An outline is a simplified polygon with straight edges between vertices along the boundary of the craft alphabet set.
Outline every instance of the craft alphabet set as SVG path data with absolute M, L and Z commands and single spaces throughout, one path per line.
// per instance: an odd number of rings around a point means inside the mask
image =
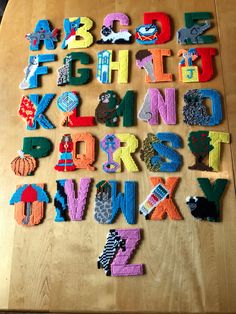
M 84 169 L 89 173 L 78 182 L 70 179 L 61 179 L 56 181 L 57 190 L 49 196 L 45 189 L 45 183 L 25 184 L 18 185 L 10 200 L 10 204 L 15 206 L 15 221 L 24 227 L 37 225 L 43 222 L 46 203 L 53 199 L 55 211 L 55 222 L 76 221 L 84 220 L 90 189 L 97 188 L 94 203 L 94 220 L 101 224 L 113 224 L 119 214 L 123 214 L 128 224 L 137 224 L 137 211 L 145 220 L 162 220 L 167 217 L 173 220 L 182 220 L 183 216 L 173 198 L 180 181 L 173 173 L 181 170 L 183 163 L 188 162 L 188 170 L 215 172 L 221 171 L 221 146 L 230 142 L 230 134 L 225 132 L 201 129 L 218 125 L 223 121 L 222 98 L 218 90 L 210 88 L 195 88 L 194 83 L 211 81 L 216 74 L 214 60 L 219 52 L 213 47 L 200 45 L 215 43 L 216 37 L 210 34 L 213 17 L 210 12 L 190 12 L 184 14 L 184 26 L 176 31 L 176 40 L 181 47 L 175 57 L 169 48 L 163 48 L 172 38 L 171 17 L 165 12 L 144 12 L 143 24 L 136 26 L 133 33 L 123 27 L 130 26 L 130 19 L 126 13 L 110 13 L 104 19 L 99 39 L 95 41 L 92 31 L 94 22 L 88 17 L 72 17 L 64 19 L 64 29 L 62 34 L 58 28 L 53 28 L 48 20 L 38 20 L 33 32 L 26 35 L 31 52 L 19 88 L 25 91 L 38 88 L 45 75 L 49 75 L 50 63 L 58 61 L 55 53 L 38 54 L 43 45 L 47 50 L 88 48 L 93 44 L 106 46 L 106 50 L 98 51 L 96 65 L 96 84 L 112 84 L 112 71 L 117 71 L 118 84 L 128 84 L 131 53 L 127 48 L 119 50 L 115 59 L 111 45 L 131 45 L 135 42 L 139 45 L 146 45 L 144 49 L 138 49 L 135 54 L 136 65 L 146 83 L 150 85 L 141 104 L 137 104 L 138 91 L 129 89 L 122 95 L 108 88 L 95 99 L 94 115 L 83 116 L 79 114 L 82 95 L 74 87 L 90 83 L 92 77 L 91 68 L 86 68 L 91 62 L 91 57 L 88 52 L 76 51 L 68 53 L 57 69 L 56 86 L 72 85 L 71 90 L 60 94 L 48 93 L 41 95 L 35 93 L 22 95 L 17 114 L 25 123 L 29 136 L 24 137 L 18 148 L 18 156 L 12 156 L 11 169 L 18 176 L 37 176 L 37 167 L 40 167 L 40 159 L 49 156 L 53 149 L 58 151 L 58 162 L 51 167 L 56 171 L 64 173 Z M 97 267 L 102 268 L 107 276 L 135 276 L 144 274 L 143 264 L 128 264 L 141 239 L 141 229 L 135 229 L 111 229 L 108 234 L 105 246 L 97 261 Z M 229 181 L 221 177 L 212 182 L 201 174 L 194 184 L 199 185 L 203 193 L 199 196 L 186 196 L 186 205 L 194 218 L 210 223 L 222 221 L 222 195 Z M 123 194 L 117 181 L 109 180 L 109 174 L 126 171 L 131 172 L 141 171 L 141 164 L 151 172 L 169 172 L 173 174 L 164 180 L 161 176 L 150 176 L 150 194 L 137 205 L 137 194 L 139 186 L 137 181 L 123 181 Z M 178 123 L 184 123 L 190 126 L 200 126 L 196 131 L 190 131 L 184 145 L 184 140 L 174 132 L 147 133 L 138 137 L 129 132 L 129 128 L 144 123 L 154 126 L 162 123 L 170 126 L 170 131 L 177 124 L 177 109 L 182 106 L 182 119 Z M 41 128 L 50 130 L 60 126 L 69 128 L 84 127 L 84 131 L 65 132 L 57 148 L 48 137 L 37 136 L 37 129 Z M 177 90 L 169 85 L 163 89 L 158 88 L 158 82 L 171 82 L 174 80 L 194 85 L 191 89 L 187 89 L 182 96 L 182 104 L 177 104 Z M 164 66 L 165 58 L 175 58 L 178 71 L 178 79 Z M 61 121 L 50 120 L 45 112 L 50 105 L 57 106 Z M 192 161 L 185 161 L 178 150 L 187 146 L 193 157 Z M 97 124 L 102 124 L 107 132 L 101 139 L 95 136 Z M 92 176 L 93 171 L 99 171 L 108 179 L 94 182 Z M 97 148 L 102 151 L 104 163 L 95 166 Z M 123 30 L 115 31 L 113 22 L 118 22 Z M 123 125 L 124 132 L 115 132 L 118 125 Z M 80 143 L 84 143 L 85 152 L 79 151 Z M 210 102 L 210 113 L 205 101 Z M 143 143 L 140 149 L 139 140 Z

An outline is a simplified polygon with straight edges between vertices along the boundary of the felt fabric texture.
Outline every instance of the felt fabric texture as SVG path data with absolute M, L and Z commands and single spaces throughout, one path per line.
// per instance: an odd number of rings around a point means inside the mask
M 73 161 L 77 169 L 85 169 L 93 171 L 96 168 L 92 166 L 95 160 L 95 138 L 89 133 L 84 132 L 86 133 L 77 133 L 73 135 L 72 136 L 74 150 L 73 148 Z M 77 143 L 79 143 L 80 142 L 84 142 L 85 144 L 85 153 L 78 153 L 76 149 Z
M 111 198 L 112 192 L 112 187 L 109 181 L 102 180 L 97 183 L 96 186 L 97 189 L 95 197 L 94 214 L 94 219 L 98 222 L 102 224 L 107 224 L 111 223 L 112 219 L 112 196 Z
M 35 158 L 40 158 L 48 156 L 52 150 L 53 146 L 51 141 L 47 138 L 43 137 L 24 137 L 23 140 L 23 152 L 32 156 Z
M 57 55 L 53 54 L 42 54 L 40 55 L 30 56 L 28 65 L 24 70 L 25 76 L 19 86 L 20 89 L 28 89 L 35 88 L 39 87 L 39 81 L 38 76 L 41 75 L 48 74 L 48 67 L 46 66 L 40 66 L 41 63 L 55 61 Z
M 154 187 L 150 193 L 146 198 L 143 203 L 139 206 L 139 212 L 144 215 L 147 220 L 149 216 L 149 215 L 158 204 L 163 200 L 169 196 L 169 192 L 165 187 L 163 184 L 159 183 L 158 184 L 154 186 Z
M 193 125 L 212 126 L 220 124 L 222 120 L 222 111 L 221 98 L 219 92 L 213 89 L 195 89 L 189 90 L 184 94 L 184 100 L 185 104 L 183 110 L 184 122 L 189 125 Z M 212 115 L 209 114 L 207 108 L 204 104 L 204 99 L 209 98 L 211 101 L 211 109 Z
M 201 130 L 197 131 L 193 131 L 189 133 L 188 141 L 188 145 L 191 151 L 195 157 L 195 164 L 191 166 L 188 167 L 189 169 L 194 170 L 208 171 L 212 171 L 213 169 L 209 164 L 209 166 L 204 163 L 204 161 L 214 147 L 211 143 L 211 138 L 208 131 L 204 131 Z
M 16 220 L 18 224 L 25 226 L 33 226 L 39 224 L 43 220 L 44 214 L 44 203 L 48 203 L 49 199 L 44 189 L 44 184 L 26 184 L 18 186 L 15 192 L 12 196 L 10 200 L 10 205 L 15 205 L 15 211 L 14 215 Z
M 111 264 L 115 256 L 120 248 L 124 251 L 125 251 L 125 240 L 124 240 L 119 236 L 117 231 L 115 229 L 111 229 L 108 233 L 105 246 L 97 261 L 97 265 L 98 269 L 103 268 L 106 275 L 107 276 L 111 276 Z
M 109 13 L 105 18 L 103 22 L 103 25 L 100 33 L 102 38 L 95 43 L 102 44 L 127 44 L 131 43 L 132 39 L 132 34 L 126 29 L 122 29 L 122 30 L 118 32 L 114 32 L 113 27 L 114 21 L 119 21 L 120 25 L 124 26 L 128 26 L 129 24 L 129 18 L 126 14 L 122 13 Z
M 192 12 L 188 13 L 184 14 L 185 23 L 185 27 L 180 28 L 177 32 L 177 39 L 178 43 L 183 45 L 188 44 L 202 44 L 211 43 L 215 41 L 215 37 L 211 35 L 200 35 L 203 33 L 211 27 L 211 23 L 208 20 L 212 18 L 212 14 L 209 12 Z M 204 23 L 197 23 L 198 20 L 204 20 Z
M 36 159 L 35 161 L 34 157 L 29 154 L 23 154 L 25 153 L 21 150 L 19 151 L 18 152 L 18 156 L 11 161 L 11 168 L 14 173 L 19 176 L 23 176 L 32 175 L 35 170 L 37 166 Z
M 68 126 L 70 122 L 71 125 L 71 117 L 73 113 L 73 110 L 76 110 L 76 108 L 79 104 L 79 100 L 78 96 L 76 92 L 65 92 L 60 96 L 59 96 L 57 100 L 57 104 L 58 108 L 62 111 L 64 116 L 62 121 L 61 124 L 63 126 Z
M 64 115 L 63 119 L 61 123 L 62 126 L 66 125 L 67 126 L 70 121 L 70 117 L 72 114 L 74 109 L 78 106 L 79 102 L 79 99 L 76 93 L 77 92 L 64 92 L 59 96 L 57 100 L 57 104 L 58 108 L 62 111 Z
M 95 124 L 95 120 L 93 116 L 88 116 L 82 117 L 78 116 L 77 108 L 78 109 L 80 101 L 78 93 L 74 91 L 75 92 L 66 92 L 62 93 L 62 95 L 58 97 L 57 101 L 57 105 L 59 109 L 63 112 L 64 117 L 61 123 L 62 126 L 72 127 L 85 126 L 94 126 Z
M 79 221 L 83 220 L 85 210 L 86 206 L 88 193 L 91 181 L 91 178 L 80 178 L 79 188 L 77 194 L 78 195 L 76 198 L 75 187 L 73 180 L 57 180 L 57 191 L 54 198 L 54 203 L 56 214 L 55 221 L 60 222 L 68 220 L 75 221 Z
M 100 146 L 105 153 L 106 153 L 108 157 L 108 161 L 104 163 L 103 164 L 103 169 L 105 172 L 112 173 L 116 172 L 116 171 L 120 166 L 120 164 L 114 161 L 113 157 L 113 153 L 120 147 L 120 140 L 114 135 L 116 134 L 107 134 L 100 142 Z
M 135 38 L 136 38 L 136 42 L 142 45 L 150 45 L 154 44 L 158 42 L 158 29 L 157 25 L 153 24 L 141 24 L 143 25 L 139 25 L 136 29 Z
M 187 50 L 183 49 L 180 49 L 177 54 L 178 57 L 182 56 L 182 58 L 179 63 L 179 80 L 185 82 L 198 82 L 199 80 L 198 66 L 194 66 L 193 62 L 199 57 L 196 49 L 195 48 L 191 48 Z
M 200 25 L 200 31 L 204 31 L 203 32 L 207 29 L 211 27 L 211 25 L 209 21 L 207 21 L 213 18 L 213 17 L 211 12 L 190 12 L 184 14 L 185 25 L 187 29 L 191 29 L 192 27 L 192 33 L 195 33 L 196 33 L 196 31 L 194 32 L 193 27 L 198 27 L 197 30 L 198 30 Z M 203 35 L 199 34 L 197 37 L 197 42 L 194 42 L 194 40 L 190 38 L 190 41 L 189 38 L 186 42 L 186 44 L 190 44 L 194 43 L 201 44 L 207 44 L 215 42 L 216 40 L 215 36 L 211 35 Z M 204 24 L 196 22 L 200 20 L 206 21 L 205 22 Z M 185 44 L 183 43 L 181 42 L 181 44 Z
M 182 74 L 181 72 L 182 79 L 182 82 L 185 83 L 190 83 L 199 82 L 199 71 L 197 66 L 183 66 L 185 67 L 181 67 Z
M 139 68 L 144 68 L 146 73 L 145 80 L 146 83 L 155 82 L 164 82 L 173 81 L 173 75 L 170 73 L 164 73 L 163 57 L 167 57 L 171 55 L 171 50 L 169 49 L 161 49 L 153 48 L 155 49 L 141 50 L 136 53 L 136 63 Z
M 137 249 L 139 242 L 140 244 L 141 238 L 141 230 L 139 229 L 116 229 L 116 230 L 121 238 L 121 239 L 125 241 L 125 250 L 123 250 L 119 248 L 111 264 L 111 276 L 137 276 L 142 275 L 144 274 L 143 265 L 144 264 L 130 264 L 128 263 L 134 253 Z
M 228 179 L 224 179 L 222 178 L 216 179 L 212 184 L 209 179 L 210 178 L 197 178 L 199 184 L 206 197 L 209 201 L 211 201 L 215 202 L 218 210 L 220 209 L 220 200 L 223 194 L 225 189 L 228 182 Z
M 54 221 L 56 222 L 60 222 L 67 221 L 68 219 L 68 209 L 67 196 L 65 192 L 65 184 L 66 180 L 64 179 L 60 179 L 62 180 L 56 180 L 57 189 L 54 198 L 54 206 L 56 213 L 56 215 Z
M 116 70 L 118 71 L 118 83 L 120 84 L 124 83 L 128 83 L 128 75 L 129 55 L 129 51 L 127 50 L 119 50 L 118 57 L 118 61 L 112 61 L 112 51 L 110 50 L 105 50 L 98 52 L 98 54 L 97 71 L 96 76 L 99 82 L 106 84 L 111 83 L 111 71 Z
M 186 203 L 189 208 L 191 214 L 194 217 L 201 220 L 206 220 L 212 222 L 220 222 L 222 219 L 220 200 L 222 196 L 228 181 L 227 179 L 216 179 L 212 184 L 208 178 L 197 178 L 199 184 L 201 188 L 204 193 L 205 197 L 197 196 L 190 196 L 186 198 Z
M 96 185 L 97 189 L 96 197 L 95 198 L 94 217 L 97 222 L 104 224 L 109 224 L 114 222 L 120 210 L 123 214 L 128 224 L 136 224 L 136 215 L 135 211 L 136 207 L 136 182 L 132 181 L 124 181 L 124 193 L 117 193 L 117 181 L 106 181 L 102 180 Z
M 26 121 L 27 129 L 28 130 L 34 130 L 38 128 L 40 126 L 45 129 L 52 129 L 56 127 L 46 118 L 46 117 L 44 113 L 52 101 L 52 100 L 55 96 L 55 94 L 46 94 L 40 97 L 40 95 L 36 94 L 30 94 L 32 95 L 22 97 L 18 112 L 21 117 Z
M 134 121 L 135 103 L 136 101 L 135 92 L 130 90 L 128 90 L 125 94 L 124 96 L 119 103 L 118 107 L 117 107 L 114 115 L 112 116 L 117 117 L 123 117 L 123 126 L 125 127 L 129 127 L 134 126 L 135 122 Z M 117 126 L 118 124 L 118 119 L 110 119 L 106 121 L 106 126 L 112 127 L 113 126 Z
M 87 53 L 81 52 L 73 52 L 69 54 L 64 58 L 64 65 L 58 68 L 57 72 L 58 72 L 57 86 L 62 86 L 67 84 L 72 85 L 81 85 L 85 84 L 89 82 L 91 78 L 91 69 L 87 68 L 78 69 L 76 70 L 74 69 L 75 65 L 75 61 L 80 61 L 81 64 L 84 65 L 90 64 L 90 57 Z M 74 76 L 73 73 L 77 74 L 77 76 Z
M 120 210 L 123 213 L 128 224 L 135 224 L 136 222 L 136 182 L 134 181 L 125 181 L 124 184 L 124 193 L 117 193 L 117 182 L 115 181 L 108 181 L 111 185 L 112 210 L 112 215 L 111 222 L 113 222 Z
M 63 172 L 69 171 L 73 171 L 76 169 L 76 165 L 74 164 L 73 157 L 73 142 L 70 134 L 64 134 L 64 136 L 63 136 L 59 146 L 60 158 L 57 164 L 54 168 L 58 171 Z
M 176 134 L 169 132 L 159 133 L 155 135 L 148 132 L 147 138 L 143 142 L 143 148 L 141 151 L 141 158 L 145 163 L 148 169 L 155 172 L 159 171 L 168 172 L 174 172 L 179 170 L 182 164 L 182 156 L 173 149 L 182 148 L 182 139 Z M 166 142 L 170 142 L 171 146 L 167 145 Z M 170 160 L 169 162 L 165 161 L 166 159 Z
M 161 26 L 161 31 L 158 31 L 158 37 L 155 43 L 156 44 L 162 44 L 167 42 L 170 41 L 171 37 L 171 27 L 170 18 L 166 13 L 162 12 L 145 12 L 144 15 L 144 24 L 153 24 L 156 22 L 158 22 Z
M 121 159 L 126 169 L 130 172 L 135 172 L 139 171 L 139 170 L 134 160 L 131 155 L 133 153 L 137 150 L 138 146 L 138 140 L 135 136 L 135 135 L 127 133 L 125 134 L 126 133 L 122 134 L 116 134 L 116 136 L 119 140 L 119 141 L 123 143 L 125 142 L 126 144 L 124 147 L 120 147 L 113 153 L 113 157 L 114 161 L 120 165 L 121 165 L 121 161 Z M 121 169 L 121 166 L 115 171 L 120 173 Z
M 26 123 L 26 125 L 32 127 L 34 124 L 35 113 L 37 109 L 36 108 L 35 104 L 31 101 L 30 100 L 27 96 L 22 96 L 22 98 L 19 107 L 18 112 L 21 117 Z
M 135 125 L 135 120 L 134 116 L 136 105 L 136 96 L 134 91 L 128 90 L 121 101 L 117 93 L 111 90 L 109 90 L 99 95 L 99 103 L 95 110 L 95 114 L 96 120 L 100 123 L 105 123 L 109 127 L 114 127 L 119 125 L 119 117 L 123 116 L 123 126 L 128 127 Z
M 176 107 L 175 88 L 165 88 L 165 97 L 163 97 L 159 89 L 155 88 L 149 88 L 145 96 L 143 104 L 138 113 L 138 117 L 139 119 L 147 122 L 151 125 L 156 125 L 159 123 L 158 118 L 158 114 L 160 115 L 165 124 L 170 125 L 176 124 Z
M 210 142 L 213 147 L 213 148 L 209 153 L 209 168 L 210 166 L 213 170 L 214 171 L 219 171 L 220 169 L 220 165 L 221 147 L 221 143 L 226 143 L 226 144 L 230 143 L 230 134 L 225 132 L 210 131 L 209 134 L 209 136 L 211 140 L 211 142 Z
M 56 49 L 55 44 L 58 40 L 58 35 L 59 31 L 57 28 L 52 30 L 50 28 L 49 21 L 47 20 L 39 20 L 37 23 L 33 33 L 30 33 L 25 36 L 28 41 L 29 39 L 30 45 L 30 50 L 35 51 L 40 50 L 42 41 L 44 45 L 47 50 L 52 50 Z
M 213 61 L 215 55 L 216 57 L 217 52 L 216 48 L 208 47 L 210 48 L 196 48 L 197 53 L 198 55 L 201 59 L 201 67 L 198 67 L 199 71 L 199 82 L 205 82 L 209 81 L 213 78 L 214 74 Z
M 72 61 L 72 57 L 71 54 L 67 54 L 63 61 L 65 63 L 57 69 L 57 86 L 63 86 L 67 84 L 69 84 L 70 78 L 70 69 Z
M 160 220 L 164 219 L 168 216 L 171 220 L 182 220 L 183 218 L 180 212 L 175 204 L 173 200 L 173 196 L 178 184 L 180 180 L 180 177 L 167 177 L 165 180 L 159 177 L 152 177 L 150 178 L 152 185 L 153 186 L 157 186 L 156 185 L 161 183 L 167 189 L 169 193 L 168 197 L 164 198 L 156 207 L 151 213 L 150 218 L 152 220 Z
M 87 48 L 93 44 L 93 36 L 89 31 L 93 26 L 93 22 L 90 18 L 86 17 L 71 17 L 69 18 L 65 18 L 64 21 L 64 28 L 65 36 L 63 42 L 61 46 L 64 49 L 69 48 L 67 49 L 72 49 Z M 81 37 L 77 41 L 76 37 Z
M 118 106 L 119 108 L 120 101 L 119 97 L 117 93 L 111 90 L 107 90 L 109 91 L 104 92 L 99 95 L 99 102 L 95 110 L 95 116 L 98 123 L 106 124 L 106 126 L 118 125 L 117 124 L 118 119 L 117 110 Z
M 67 202 L 68 206 L 69 216 L 72 221 L 80 221 L 83 219 L 87 200 L 88 193 L 91 181 L 91 179 L 89 178 L 82 178 L 80 179 L 79 188 L 77 194 L 78 196 L 76 197 L 74 184 L 72 180 L 66 180 L 65 185 L 65 190 L 67 197 Z

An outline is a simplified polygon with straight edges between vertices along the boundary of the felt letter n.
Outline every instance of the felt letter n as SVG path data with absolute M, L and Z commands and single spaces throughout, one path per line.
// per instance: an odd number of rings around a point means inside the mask
M 154 125 L 158 124 L 158 115 L 159 113 L 165 124 L 169 125 L 176 124 L 176 109 L 175 88 L 165 88 L 165 98 L 161 95 L 160 91 L 156 88 L 149 88 L 145 96 L 143 104 L 138 114 L 138 117 L 140 120 L 147 121 L 150 125 Z

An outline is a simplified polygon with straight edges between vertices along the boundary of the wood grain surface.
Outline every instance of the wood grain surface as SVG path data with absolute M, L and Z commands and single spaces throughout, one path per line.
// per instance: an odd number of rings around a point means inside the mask
M 191 0 L 103 0 L 99 1 L 91 0 L 10 0 L 0 29 L 0 134 L 0 231 L 0 310 L 61 311 L 90 312 L 191 313 L 236 313 L 236 213 L 232 159 L 235 154 L 235 104 L 236 100 L 235 83 L 236 64 L 233 56 L 235 45 L 235 1 Z M 53 130 L 26 131 L 24 124 L 17 115 L 17 109 L 22 95 L 53 93 L 60 95 L 63 91 L 77 90 L 82 98 L 81 115 L 93 115 L 98 102 L 98 95 L 109 88 L 116 91 L 122 96 L 128 88 L 137 91 L 137 106 L 140 107 L 149 84 L 144 83 L 144 73 L 135 66 L 135 52 L 143 48 L 139 44 L 104 46 L 94 44 L 84 51 L 92 55 L 93 63 L 89 66 L 93 73 L 92 83 L 74 88 L 70 86 L 56 87 L 56 70 L 68 52 L 61 49 L 59 43 L 55 52 L 59 61 L 48 64 L 53 72 L 42 77 L 42 87 L 34 90 L 21 91 L 18 87 L 30 54 L 29 45 L 23 36 L 33 30 L 38 19 L 49 19 L 54 27 L 63 28 L 63 18 L 75 16 L 87 16 L 95 21 L 94 36 L 98 39 L 104 17 L 111 12 L 128 12 L 132 23 L 128 28 L 134 32 L 135 26 L 142 24 L 144 11 L 164 11 L 172 17 L 172 41 L 160 46 L 172 49 L 172 57 L 167 58 L 167 70 L 175 75 L 175 82 L 153 84 L 161 89 L 172 86 L 178 89 L 178 125 L 168 126 L 162 123 L 158 126 L 151 126 L 139 120 L 136 127 L 127 128 L 119 127 L 114 132 L 135 134 L 142 141 L 148 132 L 173 132 L 182 136 L 185 146 L 178 151 L 183 155 L 184 163 L 180 171 L 174 174 L 182 178 L 175 194 L 175 201 L 184 217 L 183 221 L 146 221 L 142 216 L 138 217 L 136 226 L 126 224 L 124 217 L 120 214 L 114 225 L 100 225 L 93 219 L 93 206 L 95 194 L 95 183 L 102 179 L 111 179 L 120 181 L 133 180 L 138 182 L 138 204 L 142 201 L 152 188 L 148 178 L 155 175 L 167 178 L 171 173 L 150 173 L 140 160 L 139 153 L 134 154 L 141 172 L 135 173 L 124 172 L 108 175 L 103 172 L 101 166 L 107 156 L 99 150 L 95 165 L 99 170 L 92 172 L 81 170 L 70 173 L 58 173 L 53 168 L 59 158 L 58 147 L 62 135 L 67 132 L 74 133 L 86 130 L 92 133 L 98 140 L 111 130 L 102 125 L 91 128 L 68 129 L 60 126 L 61 116 L 54 100 L 47 112 L 47 116 L 57 127 Z M 187 168 L 195 160 L 187 145 L 187 135 L 192 130 L 204 129 L 200 127 L 191 128 L 182 123 L 183 94 L 188 88 L 215 88 L 223 95 L 224 122 L 208 130 L 231 132 L 232 144 L 222 144 L 221 171 L 217 173 L 192 171 Z M 184 24 L 183 13 L 192 11 L 211 11 L 214 16 L 214 26 L 209 32 L 217 37 L 217 42 L 209 46 L 217 47 L 218 53 L 215 59 L 217 74 L 213 80 L 205 83 L 187 84 L 180 83 L 178 79 L 178 58 L 176 54 L 180 47 L 176 42 L 175 31 Z M 96 260 L 103 248 L 108 230 L 116 228 L 142 227 L 143 240 L 132 262 L 145 264 L 145 276 L 116 278 L 105 276 L 102 270 L 96 270 Z M 78 180 L 85 176 L 93 177 L 93 184 L 86 219 L 80 222 L 55 223 L 53 200 L 57 179 L 70 178 Z M 45 221 L 39 226 L 27 228 L 17 225 L 14 219 L 14 208 L 9 205 L 9 200 L 17 185 L 25 183 L 46 183 L 51 200 L 46 209 Z M 231 180 L 222 200 L 223 223 L 210 223 L 193 220 L 185 203 L 186 195 L 203 195 L 197 183 L 196 177 L 225 178 Z M 48 157 L 42 159 L 34 177 L 16 177 L 10 169 L 10 162 L 21 147 L 23 136 L 46 136 L 54 143 L 53 153 Z M 96 54 L 105 47 L 115 50 L 130 49 L 131 70 L 129 84 L 118 85 L 116 72 L 110 86 L 101 84 L 96 80 Z M 43 49 L 39 53 L 49 52 Z

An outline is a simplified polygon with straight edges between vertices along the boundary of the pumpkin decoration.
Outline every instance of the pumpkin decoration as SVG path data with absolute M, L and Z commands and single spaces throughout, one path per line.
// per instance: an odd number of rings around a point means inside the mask
M 14 159 L 11 163 L 11 168 L 16 175 L 21 176 L 26 176 L 31 174 L 35 169 L 37 165 L 36 166 L 36 161 L 34 157 L 33 157 L 29 154 L 24 154 L 24 152 L 20 150 L 19 149 L 18 154 L 19 156 Z

